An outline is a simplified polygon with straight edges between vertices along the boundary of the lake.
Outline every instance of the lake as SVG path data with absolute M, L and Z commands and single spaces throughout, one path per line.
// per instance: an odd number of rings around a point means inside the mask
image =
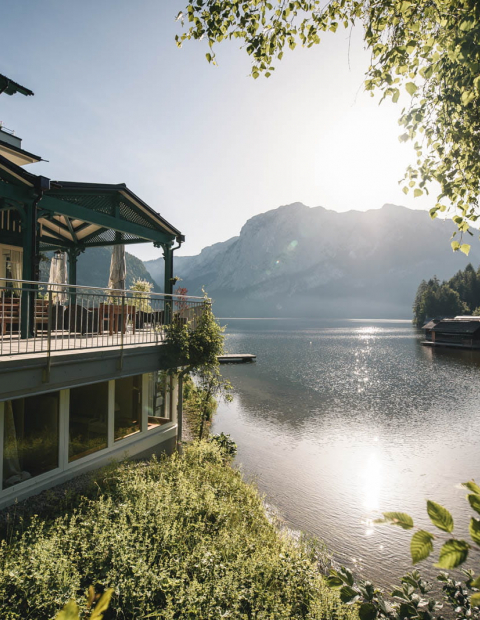
M 392 583 L 411 568 L 409 549 L 411 533 L 392 526 L 378 526 L 372 522 L 383 511 L 405 511 L 413 517 L 416 525 L 440 535 L 440 542 L 446 539 L 429 521 L 426 511 L 426 498 L 442 504 L 453 513 L 456 534 L 469 539 L 467 527 L 471 511 L 460 483 L 480 476 L 480 352 L 424 347 L 420 344 L 423 334 L 407 321 L 375 320 L 221 319 L 226 326 L 226 350 L 231 353 L 256 353 L 257 363 L 221 366 L 222 373 L 234 386 L 233 403 L 220 403 L 211 432 L 228 432 L 239 446 L 236 461 L 248 480 L 254 480 L 268 503 L 273 504 L 288 527 L 322 538 L 338 562 L 354 568 L 358 574 L 384 586 Z M 429 559 L 417 565 L 427 576 L 435 575 Z M 472 557 L 478 564 L 480 553 L 474 549 Z

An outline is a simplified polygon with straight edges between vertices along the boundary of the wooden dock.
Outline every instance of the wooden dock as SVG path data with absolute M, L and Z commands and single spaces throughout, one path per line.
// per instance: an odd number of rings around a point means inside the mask
M 252 354 L 225 354 L 227 355 L 218 356 L 218 360 L 220 364 L 231 363 L 250 363 L 256 361 L 256 355 Z

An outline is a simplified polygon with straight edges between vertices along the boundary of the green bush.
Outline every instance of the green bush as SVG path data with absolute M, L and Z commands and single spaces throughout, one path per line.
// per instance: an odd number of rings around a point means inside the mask
M 214 435 L 210 437 L 210 442 L 215 443 L 219 446 L 225 456 L 226 459 L 231 460 L 236 456 L 237 452 L 237 444 L 232 440 L 230 435 L 222 433 Z
M 104 619 L 177 618 L 254 618 L 263 619 L 318 618 L 355 619 L 355 609 L 342 605 L 337 593 L 329 589 L 317 569 L 314 552 L 305 544 L 296 542 L 280 531 L 266 515 L 259 492 L 242 480 L 240 473 L 225 464 L 224 452 L 214 441 L 192 444 L 183 454 L 156 461 L 121 464 L 97 479 L 101 492 L 97 499 L 83 499 L 73 511 L 50 522 L 35 517 L 26 528 L 0 546 L 0 616 L 3 620 L 50 619 L 70 600 L 74 599 L 82 613 L 86 612 L 85 591 L 91 583 L 99 593 L 113 587 L 114 591 L 110 607 L 105 614 Z

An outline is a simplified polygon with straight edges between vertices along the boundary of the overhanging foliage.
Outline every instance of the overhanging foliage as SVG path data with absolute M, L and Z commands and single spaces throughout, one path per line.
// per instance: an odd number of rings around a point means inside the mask
M 410 103 L 401 113 L 399 123 L 403 129 L 400 141 L 414 141 L 417 158 L 407 170 L 404 179 L 404 192 L 422 196 L 432 181 L 438 181 L 441 190 L 430 213 L 433 218 L 440 212 L 448 211 L 457 225 L 461 237 L 452 241 L 452 248 L 468 254 L 469 245 L 462 242 L 462 236 L 480 216 L 478 200 L 480 176 L 480 4 L 475 0 L 338 0 L 325 3 L 319 0 L 192 0 L 177 17 L 182 21 L 188 20 L 188 30 L 176 37 L 178 46 L 186 39 L 207 39 L 211 50 L 206 56 L 209 62 L 215 63 L 213 44 L 235 38 L 245 41 L 245 49 L 252 58 L 252 77 L 257 78 L 261 73 L 269 77 L 286 48 L 294 49 L 298 43 L 307 48 L 320 43 L 322 33 L 357 24 L 363 24 L 366 44 L 372 53 L 372 61 L 366 76 L 365 88 L 397 102 L 402 88 L 411 96 Z

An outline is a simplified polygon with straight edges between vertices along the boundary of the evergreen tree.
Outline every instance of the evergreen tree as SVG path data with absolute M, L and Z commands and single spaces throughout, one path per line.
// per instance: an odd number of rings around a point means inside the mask
M 472 309 L 480 307 L 480 267 L 477 273 L 470 263 L 463 271 L 459 271 L 447 282 L 440 283 L 436 276 L 427 282 L 423 280 L 418 287 L 413 306 L 414 317 L 413 321 L 416 326 L 421 327 L 427 320 L 438 317 L 451 317 L 461 314 L 469 313 Z

